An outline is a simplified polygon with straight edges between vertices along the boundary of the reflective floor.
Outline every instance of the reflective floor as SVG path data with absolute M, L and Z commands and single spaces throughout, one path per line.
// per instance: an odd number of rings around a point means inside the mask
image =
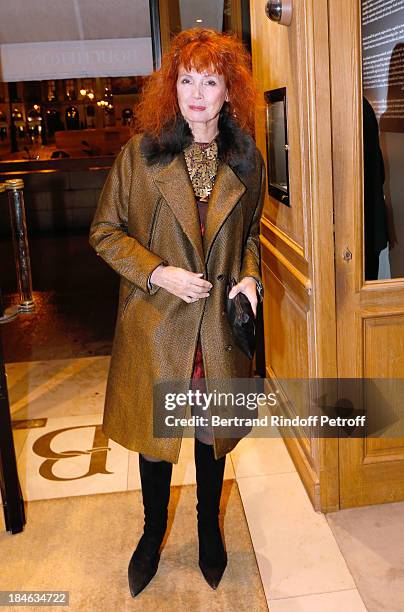
M 21 314 L 14 320 L 2 326 L 3 342 L 6 362 L 71 358 L 94 355 L 108 355 L 111 350 L 118 295 L 119 278 L 95 253 L 88 243 L 88 236 L 84 234 L 66 236 L 30 238 L 30 250 L 33 286 L 36 309 L 32 314 Z M 10 241 L 0 240 L 0 280 L 3 293 L 3 300 L 6 307 L 18 300 L 16 289 L 17 285 L 12 245 Z

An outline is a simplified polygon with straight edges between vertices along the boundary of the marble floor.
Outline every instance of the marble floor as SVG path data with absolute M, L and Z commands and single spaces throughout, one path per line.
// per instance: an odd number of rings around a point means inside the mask
M 236 481 L 249 530 L 267 603 L 271 612 L 339 612 L 340 608 L 353 612 L 371 611 L 402 612 L 404 597 L 403 577 L 404 569 L 402 546 L 383 530 L 393 515 L 398 532 L 403 519 L 404 504 L 389 504 L 324 515 L 314 511 L 282 440 L 244 438 L 235 449 L 227 462 L 225 477 L 228 482 Z M 21 486 L 26 500 L 45 500 L 112 492 L 138 491 L 140 487 L 137 465 L 137 455 L 105 438 L 100 427 L 109 356 L 10 363 L 6 366 L 12 412 L 13 429 Z M 184 438 L 179 462 L 173 469 L 173 486 L 194 485 L 193 440 Z M 378 573 L 377 590 L 372 579 L 372 571 Z M 392 548 L 386 551 L 386 537 Z M 369 539 L 364 536 L 369 532 L 375 534 Z

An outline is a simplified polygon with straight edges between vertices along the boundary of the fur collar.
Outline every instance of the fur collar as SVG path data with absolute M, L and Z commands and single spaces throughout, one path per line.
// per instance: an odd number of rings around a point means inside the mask
M 256 157 L 256 148 L 254 140 L 248 133 L 241 129 L 236 121 L 227 111 L 224 107 L 220 112 L 218 125 L 219 133 L 217 137 L 218 151 L 218 156 L 220 160 L 229 164 L 237 173 L 248 173 L 255 167 Z M 148 165 L 159 163 L 166 165 L 171 162 L 174 157 L 193 142 L 193 135 L 187 122 L 179 112 L 173 121 L 162 130 L 160 138 L 156 138 L 147 133 L 143 134 L 140 145 L 142 153 L 145 157 Z

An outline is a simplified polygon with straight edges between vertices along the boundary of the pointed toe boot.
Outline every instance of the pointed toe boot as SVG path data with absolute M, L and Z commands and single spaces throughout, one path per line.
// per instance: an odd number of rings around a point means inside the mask
M 227 555 L 223 543 L 219 527 L 213 531 L 202 525 L 198 530 L 199 542 L 199 566 L 206 581 L 212 589 L 216 589 L 221 581 L 224 572 L 227 565 Z
M 128 568 L 128 578 L 129 586 L 132 597 L 138 595 L 149 583 L 157 572 L 160 556 L 160 548 L 166 531 L 168 514 L 168 508 L 172 470 L 172 464 L 164 461 L 152 462 L 146 460 L 139 453 L 139 462 L 144 510 L 144 529 L 143 534 L 130 560 Z
M 161 545 L 162 538 L 150 538 L 144 535 L 139 542 L 137 547 L 132 556 L 128 568 L 128 578 L 129 586 L 132 597 L 138 595 L 149 583 L 157 572 L 160 556 L 159 550 Z
M 227 565 L 227 555 L 224 547 L 219 525 L 220 498 L 222 489 L 225 463 L 225 457 L 215 460 L 213 446 L 204 444 L 195 437 L 195 460 L 197 484 L 197 508 L 199 551 L 199 566 L 206 581 L 212 589 L 217 589 Z

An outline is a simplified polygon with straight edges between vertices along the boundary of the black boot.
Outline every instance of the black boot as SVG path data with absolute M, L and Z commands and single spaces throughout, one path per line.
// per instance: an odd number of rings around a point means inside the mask
M 213 446 L 202 443 L 195 437 L 195 459 L 198 501 L 197 506 L 199 549 L 199 565 L 203 575 L 210 586 L 215 590 L 221 579 L 227 564 L 227 555 L 224 548 L 219 526 L 219 511 L 225 464 L 226 457 L 215 460 Z
M 139 467 L 141 480 L 144 511 L 144 532 L 131 558 L 128 569 L 128 578 L 131 595 L 134 597 L 147 586 L 157 571 L 160 555 L 160 547 L 163 540 L 167 525 L 168 508 L 172 470 L 172 463 L 164 461 L 154 462 L 149 462 L 139 453 Z

